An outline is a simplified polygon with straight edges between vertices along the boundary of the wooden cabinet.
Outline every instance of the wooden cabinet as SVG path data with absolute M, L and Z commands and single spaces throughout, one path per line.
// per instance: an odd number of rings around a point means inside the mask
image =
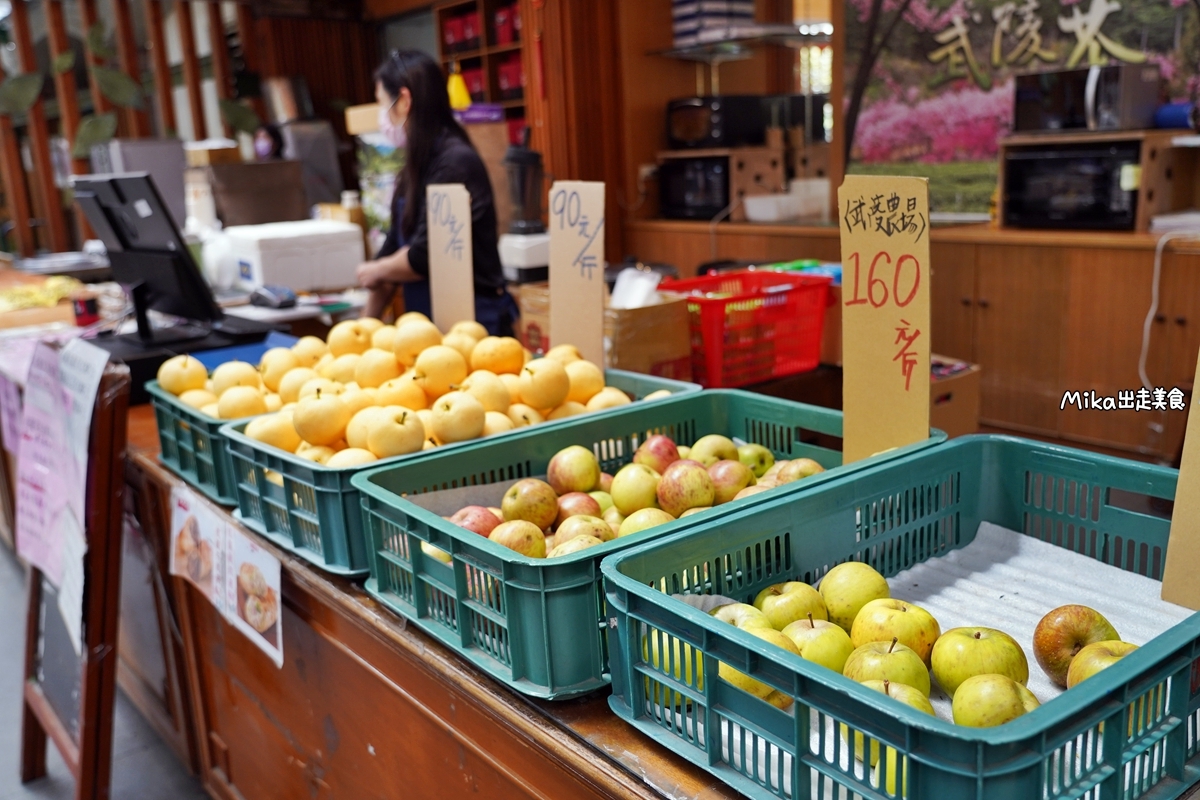
M 970 244 L 932 242 L 931 247 L 931 337 L 933 354 L 974 362 L 975 293 L 976 273 L 976 245 Z

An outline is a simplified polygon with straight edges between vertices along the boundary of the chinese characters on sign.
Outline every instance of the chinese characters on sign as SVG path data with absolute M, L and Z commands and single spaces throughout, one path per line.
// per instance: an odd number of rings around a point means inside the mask
M 578 269 L 588 280 L 592 279 L 594 270 L 602 264 L 593 247 L 605 224 L 604 216 L 593 220 L 582 206 L 582 199 L 579 191 L 563 189 L 552 192 L 551 208 L 553 223 L 561 230 L 566 228 L 573 229 L 579 238 L 578 251 L 572 261 L 572 266 Z
M 1060 404 L 1060 411 L 1072 405 L 1079 410 L 1132 410 L 1139 411 L 1181 411 L 1186 410 L 1185 393 L 1177 387 L 1167 390 L 1161 387 L 1150 389 L 1143 387 L 1136 390 L 1119 390 L 1115 396 L 1097 395 L 1096 391 L 1065 391 Z
M 555 181 L 549 193 L 550 226 L 550 340 L 548 346 L 563 343 L 575 344 L 586 359 L 598 364 L 606 363 L 604 346 L 605 186 L 601 182 Z
M 861 196 L 847 199 L 845 206 L 845 219 L 848 227 L 852 232 L 857 230 L 879 232 L 890 238 L 896 236 L 911 235 L 914 241 L 919 241 L 925 235 L 928 225 L 927 216 L 924 210 L 919 209 L 917 198 L 910 196 L 902 199 L 895 191 L 886 196 L 880 193 L 869 197 Z
M 427 186 L 427 222 L 429 251 L 431 309 L 434 322 L 444 331 L 459 321 L 475 319 L 473 262 L 470 195 L 463 184 L 441 184 Z
M 1010 0 L 991 8 L 991 20 L 994 24 L 991 39 L 990 67 L 997 69 L 1008 67 L 1033 67 L 1035 61 L 1050 65 L 1058 63 L 1064 57 L 1045 44 L 1041 11 L 1042 0 Z M 1146 62 L 1146 53 L 1121 44 L 1105 34 L 1102 29 L 1110 16 L 1122 9 L 1122 3 L 1115 0 L 1081 0 L 1069 8 L 1069 13 L 1059 13 L 1056 18 L 1059 31 L 1075 38 L 1064 61 L 1066 69 L 1076 68 L 1086 58 L 1086 65 L 1104 65 L 1112 58 L 1129 63 Z M 980 65 L 971 41 L 971 25 L 982 25 L 985 17 L 967 0 L 961 9 L 951 13 L 945 27 L 933 36 L 939 46 L 925 54 L 930 63 L 944 65 L 943 81 L 968 77 L 984 91 L 992 88 L 992 75 Z

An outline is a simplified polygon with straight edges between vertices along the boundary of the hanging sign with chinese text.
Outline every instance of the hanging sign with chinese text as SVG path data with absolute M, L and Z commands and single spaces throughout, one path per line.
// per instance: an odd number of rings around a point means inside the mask
M 928 182 L 924 178 L 847 176 L 839 191 L 842 261 L 843 393 L 844 422 L 843 463 L 858 461 L 880 452 L 925 440 L 929 434 L 930 356 L 929 233 Z
M 456 323 L 475 319 L 474 282 L 470 196 L 463 184 L 427 185 L 427 216 L 431 309 L 433 322 L 445 333 Z
M 557 181 L 552 186 L 549 199 L 550 219 L 550 345 L 574 344 L 585 358 L 602 367 L 605 363 L 603 336 L 605 297 L 605 185 L 601 182 Z

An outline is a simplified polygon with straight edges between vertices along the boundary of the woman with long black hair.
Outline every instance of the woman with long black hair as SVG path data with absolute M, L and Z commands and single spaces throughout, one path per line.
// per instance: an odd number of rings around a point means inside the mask
M 426 187 L 431 184 L 464 184 L 470 196 L 476 318 L 492 335 L 511 336 L 519 310 L 506 290 L 497 248 L 497 219 L 487 169 L 451 110 L 444 72 L 434 59 L 418 51 L 396 51 L 376 70 L 376 96 L 380 106 L 380 131 L 396 146 L 407 151 L 393 200 L 391 229 L 376 258 L 357 267 L 359 283 L 371 292 L 364 316 L 378 317 L 392 298 L 398 286 L 403 288 L 406 310 L 430 314 L 428 233 L 426 218 Z

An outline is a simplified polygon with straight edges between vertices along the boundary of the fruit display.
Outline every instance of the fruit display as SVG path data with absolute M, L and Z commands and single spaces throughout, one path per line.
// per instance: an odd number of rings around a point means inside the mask
M 214 419 L 229 420 L 271 415 L 271 423 L 246 427 L 246 435 L 269 446 L 330 467 L 359 465 L 622 405 L 633 402 L 623 390 L 606 386 L 603 368 L 584 360 L 575 347 L 559 346 L 535 361 L 516 339 L 490 336 L 477 322 L 459 322 L 444 334 L 423 315 L 410 311 L 390 326 L 373 319 L 346 320 L 332 327 L 325 341 L 308 335 L 291 346 L 268 349 L 257 365 L 235 360 L 219 365 L 210 376 L 199 361 L 185 354 L 165 361 L 158 371 L 159 385 L 186 405 Z M 651 400 L 671 394 L 665 390 L 646 397 Z
M 577 444 L 562 449 L 550 459 L 545 480 L 531 478 L 518 481 L 506 491 L 499 510 L 502 521 L 524 520 L 540 530 L 545 549 L 535 544 L 536 537 L 514 539 L 507 530 L 497 537 L 491 528 L 484 535 L 526 556 L 541 558 L 571 554 L 619 537 L 628 536 L 745 497 L 749 488 L 765 489 L 788 483 L 778 475 L 790 462 L 776 462 L 770 451 L 758 445 L 738 447 L 729 437 L 712 434 L 702 437 L 691 447 L 680 448 L 667 436 L 656 433 L 641 443 L 629 463 L 612 475 L 602 472 L 594 452 Z M 811 586 L 791 583 L 786 596 L 771 604 L 781 630 L 787 623 L 804 618 L 806 610 L 819 607 L 819 619 L 826 621 L 825 602 Z M 367 429 L 366 440 L 370 449 L 372 432 L 396 429 L 380 422 L 380 408 L 366 407 L 349 424 L 346 441 L 353 443 Z M 681 452 L 699 453 L 710 465 L 681 456 Z M 394 419 L 404 411 L 385 410 L 383 420 Z M 807 475 L 823 471 L 819 464 L 812 462 Z M 447 519 L 458 524 L 456 517 L 473 507 L 467 507 Z M 272 435 L 272 441 L 292 442 L 281 435 Z M 454 395 L 453 391 L 437 402 L 443 403 Z M 793 594 L 805 592 L 798 604 Z M 755 467 L 762 469 L 761 479 L 755 475 Z M 271 424 L 271 431 L 283 425 Z

